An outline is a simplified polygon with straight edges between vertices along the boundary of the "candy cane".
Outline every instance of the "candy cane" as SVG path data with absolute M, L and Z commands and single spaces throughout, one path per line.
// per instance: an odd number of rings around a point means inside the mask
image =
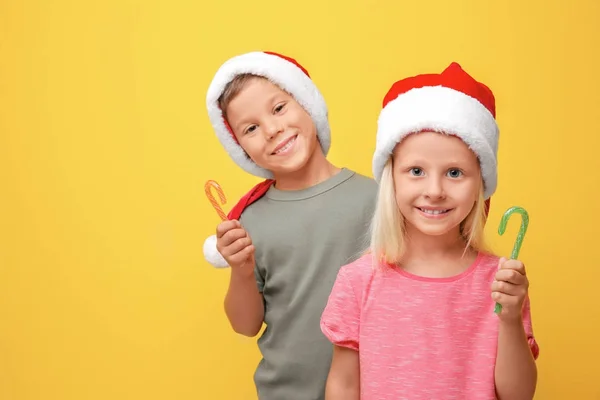
M 501 220 L 498 231 L 499 235 L 503 235 L 505 233 L 508 220 L 513 213 L 521 214 L 522 219 L 520 228 L 511 255 L 511 259 L 516 260 L 518 257 L 523 240 L 528 228 L 529 220 L 529 216 L 527 212 L 524 208 L 520 207 L 512 207 L 506 211 Z M 501 312 L 502 308 L 500 304 L 496 303 L 494 311 L 497 314 Z
M 205 191 L 206 195 L 219 216 L 223 221 L 227 220 L 227 217 L 221 206 L 221 204 L 226 204 L 226 198 L 223 191 L 218 183 L 212 180 L 210 180 L 205 183 Z M 212 189 L 216 190 L 217 193 L 220 199 L 220 204 L 217 201 L 212 193 Z

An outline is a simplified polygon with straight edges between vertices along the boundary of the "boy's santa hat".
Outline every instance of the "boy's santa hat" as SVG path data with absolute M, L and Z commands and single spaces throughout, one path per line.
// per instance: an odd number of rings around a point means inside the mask
M 226 61 L 217 71 L 209 87 L 206 100 L 209 118 L 213 128 L 220 142 L 234 162 L 248 173 L 266 179 L 251 190 L 235 205 L 228 215 L 229 220 L 239 220 L 244 210 L 250 205 L 262 197 L 274 182 L 271 172 L 259 166 L 250 159 L 237 140 L 224 117 L 218 101 L 228 84 L 237 76 L 243 74 L 251 74 L 263 77 L 275 84 L 288 93 L 302 106 L 311 117 L 315 125 L 319 142 L 324 154 L 327 155 L 331 144 L 328 111 L 324 98 L 312 80 L 307 70 L 294 59 L 280 54 L 266 52 L 252 52 L 236 56 Z M 213 267 L 222 268 L 229 266 L 216 247 L 216 235 L 212 235 L 205 240 L 203 248 L 205 258 Z
M 294 59 L 280 54 L 264 51 L 266 52 L 252 52 L 236 56 L 226 61 L 217 71 L 209 87 L 206 100 L 209 118 L 220 142 L 235 163 L 248 172 L 253 175 L 269 179 L 273 178 L 272 173 L 257 165 L 251 160 L 237 141 L 227 122 L 223 117 L 223 113 L 219 106 L 218 101 L 228 83 L 240 74 L 251 74 L 263 77 L 275 84 L 288 93 L 301 105 L 312 118 L 315 124 L 318 138 L 324 154 L 327 155 L 330 147 L 330 128 L 328 120 L 328 110 L 324 98 L 310 77 L 309 72 Z
M 491 90 L 485 85 L 477 81 L 464 71 L 458 63 L 453 62 L 440 74 L 425 74 L 407 78 L 394 83 L 383 100 L 383 108 L 379 115 L 376 145 L 372 166 L 375 179 L 379 182 L 385 165 L 397 144 L 409 134 L 425 131 L 434 131 L 456 136 L 462 139 L 478 157 L 484 183 L 484 195 L 488 208 L 490 198 L 497 188 L 497 156 L 499 129 L 495 119 L 495 99 Z

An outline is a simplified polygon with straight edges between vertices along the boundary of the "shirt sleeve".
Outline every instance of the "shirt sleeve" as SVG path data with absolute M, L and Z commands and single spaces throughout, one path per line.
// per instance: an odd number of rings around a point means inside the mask
M 255 265 L 254 269 L 254 273 L 258 289 L 258 290 L 261 294 L 263 292 L 265 283 L 264 278 L 261 273 L 258 267 L 258 266 Z
M 342 268 L 338 274 L 324 311 L 322 315 L 320 324 L 323 334 L 335 345 L 352 349 L 358 351 L 359 347 L 359 336 L 360 310 L 354 288 L 351 283 L 348 268 Z
M 537 360 L 540 351 L 539 346 L 537 342 L 533 333 L 531 314 L 531 307 L 529 298 L 528 296 L 525 300 L 523 307 L 523 323 L 524 327 L 527 337 L 530 348 L 535 359 Z

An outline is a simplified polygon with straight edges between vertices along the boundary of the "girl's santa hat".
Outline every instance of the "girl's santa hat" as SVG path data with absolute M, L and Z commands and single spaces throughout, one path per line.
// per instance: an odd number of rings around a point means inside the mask
M 315 125 L 318 139 L 324 154 L 327 155 L 331 144 L 328 111 L 324 98 L 310 77 L 309 72 L 294 59 L 274 52 L 252 52 L 236 56 L 226 61 L 217 71 L 208 89 L 206 100 L 209 118 L 213 128 L 220 142 L 234 162 L 248 173 L 267 179 L 257 185 L 243 197 L 233 208 L 228 215 L 229 220 L 239 220 L 244 210 L 263 196 L 274 182 L 272 173 L 254 163 L 239 144 L 223 115 L 223 111 L 219 107 L 219 99 L 228 84 L 237 76 L 243 74 L 251 74 L 264 77 L 291 95 L 304 109 L 311 117 Z M 229 266 L 216 247 L 216 236 L 212 235 L 205 240 L 203 248 L 205 258 L 213 267 L 223 268 Z
M 409 134 L 425 131 L 434 131 L 456 136 L 462 139 L 478 157 L 484 183 L 484 195 L 488 208 L 490 198 L 497 188 L 497 156 L 499 129 L 495 119 L 495 99 L 491 90 L 485 85 L 477 81 L 464 71 L 458 63 L 453 62 L 440 74 L 425 74 L 407 78 L 394 83 L 383 100 L 383 108 L 379 115 L 376 145 L 372 166 L 375 179 L 379 181 L 386 163 L 398 143 Z

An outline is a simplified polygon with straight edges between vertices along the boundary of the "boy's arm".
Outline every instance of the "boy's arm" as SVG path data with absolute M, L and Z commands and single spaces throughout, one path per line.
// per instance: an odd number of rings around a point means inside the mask
M 234 331 L 240 334 L 251 337 L 255 336 L 261 329 L 264 317 L 264 310 L 263 297 L 258 288 L 254 273 L 255 261 L 254 254 L 255 250 L 250 237 L 237 220 L 228 220 L 220 224 L 217 228 L 217 249 L 229 264 L 231 268 L 230 282 L 224 305 L 226 314 Z
M 360 394 L 359 353 L 352 349 L 339 346 L 334 346 L 332 363 L 327 381 L 325 399 L 328 400 L 359 400 Z
M 263 296 L 258 290 L 257 284 L 253 274 L 251 275 L 241 273 L 236 269 L 232 269 L 231 272 L 229 288 L 225 300 L 225 311 L 232 327 L 235 332 L 246 336 L 253 337 L 259 333 L 264 319 L 264 311 Z

